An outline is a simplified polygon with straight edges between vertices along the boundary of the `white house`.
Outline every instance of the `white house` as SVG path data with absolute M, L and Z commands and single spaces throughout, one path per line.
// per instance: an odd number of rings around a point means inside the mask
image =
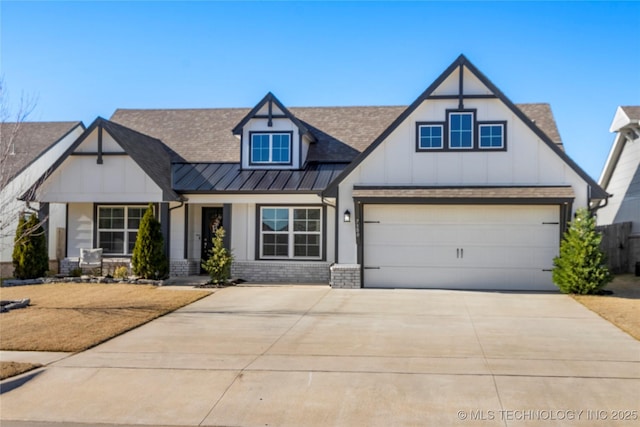
M 141 213 L 148 203 L 154 203 L 163 228 L 173 275 L 197 274 L 214 230 L 222 224 L 227 232 L 227 244 L 234 252 L 233 276 L 254 282 L 329 282 L 336 287 L 428 287 L 552 290 L 550 269 L 564 228 L 576 208 L 598 205 L 608 194 L 565 154 L 548 104 L 514 104 L 462 55 L 408 107 L 321 107 L 287 108 L 270 92 L 252 109 L 152 110 L 117 110 L 109 121 L 99 117 L 24 197 L 28 200 L 67 204 L 68 217 L 65 270 L 74 267 L 81 247 L 102 247 L 107 257 L 130 257 Z
M 605 225 L 626 222 L 631 222 L 631 233 L 629 237 L 630 253 L 630 260 L 629 267 L 633 269 L 636 262 L 640 262 L 640 106 L 619 106 L 616 112 L 610 130 L 616 133 L 614 141 L 600 178 L 599 185 L 612 195 L 606 205 L 598 210 L 597 221 L 599 225 Z
M 44 221 L 43 225 L 48 234 L 49 259 L 53 261 L 57 258 L 56 249 L 64 242 L 58 242 L 56 230 L 65 228 L 65 204 L 40 205 L 36 202 L 28 205 L 18 199 L 33 183 L 37 179 L 44 174 L 54 161 L 62 155 L 84 130 L 82 122 L 5 122 L 0 125 L 0 188 L 0 268 L 3 277 L 10 277 L 13 271 L 12 258 L 13 242 L 20 212 L 27 210 L 40 214 Z

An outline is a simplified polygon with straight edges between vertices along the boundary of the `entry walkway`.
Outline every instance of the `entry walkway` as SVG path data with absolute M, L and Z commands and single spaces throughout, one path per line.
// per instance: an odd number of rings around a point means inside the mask
M 45 426 L 53 422 L 86 424 L 216 426 L 327 426 L 452 425 L 485 426 L 573 425 L 578 426 L 637 425 L 638 420 L 612 421 L 618 410 L 637 411 L 640 392 L 640 343 L 565 295 L 424 290 L 332 290 L 326 286 L 250 286 L 223 288 L 210 296 L 90 350 L 55 362 L 0 397 L 0 415 L 3 426 Z

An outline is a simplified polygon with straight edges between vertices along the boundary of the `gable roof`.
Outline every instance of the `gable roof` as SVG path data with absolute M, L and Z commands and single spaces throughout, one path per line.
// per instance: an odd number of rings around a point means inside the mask
M 71 122 L 8 122 L 0 123 L 0 146 L 3 153 L 0 159 L 3 163 L 0 179 L 0 186 L 3 187 L 26 169 L 55 145 L 80 126 L 84 130 L 84 125 L 79 121 Z M 7 147 L 11 142 L 14 147 Z M 8 154 L 4 155 L 6 149 Z
M 181 200 L 180 196 L 171 188 L 171 160 L 173 152 L 159 140 L 123 126 L 98 117 L 69 148 L 19 199 L 24 200 L 33 200 L 37 189 L 87 138 L 97 128 L 106 130 L 125 151 L 163 191 L 163 199 L 168 200 Z
M 619 106 L 616 111 L 610 130 L 612 132 L 617 132 L 601 175 L 599 179 L 599 183 L 603 188 L 607 188 L 614 171 L 619 161 L 625 145 L 629 139 L 635 139 L 640 137 L 640 106 Z
M 231 128 L 249 113 L 249 108 L 216 108 L 214 109 L 117 109 L 111 117 L 111 121 L 160 139 L 175 152 L 171 160 L 179 162 L 240 162 L 239 140 L 232 135 Z M 407 107 L 403 106 L 345 106 L 343 107 L 291 107 L 289 111 L 298 118 L 316 138 L 317 143 L 310 145 L 307 160 L 317 162 L 350 162 L 369 146 Z M 518 106 L 529 119 L 535 121 L 557 145 L 561 142 L 549 104 L 518 104 Z
M 299 131 L 300 135 L 306 135 L 315 143 L 315 137 L 311 134 L 309 132 L 308 128 L 289 111 L 271 92 L 268 92 L 266 96 L 231 130 L 234 135 L 238 135 L 242 134 L 243 128 L 252 118 L 268 118 L 268 126 L 272 126 L 272 118 L 286 118 L 290 120 L 295 124 Z M 259 116 L 258 114 L 265 104 L 268 104 L 268 112 L 267 116 Z M 284 116 L 275 114 L 272 112 L 274 103 Z
M 594 180 L 571 159 L 564 152 L 536 123 L 526 116 L 524 112 L 514 104 L 482 73 L 463 55 L 461 54 L 435 81 L 378 136 L 374 142 L 370 145 L 351 163 L 345 169 L 338 178 L 331 183 L 323 194 L 327 196 L 335 196 L 339 184 L 346 177 L 394 131 L 400 124 L 404 122 L 411 113 L 430 97 L 430 96 L 456 69 L 465 67 L 469 71 L 489 89 L 495 97 L 499 99 L 524 123 L 580 176 L 591 186 L 591 197 L 597 199 L 605 199 L 607 194 Z

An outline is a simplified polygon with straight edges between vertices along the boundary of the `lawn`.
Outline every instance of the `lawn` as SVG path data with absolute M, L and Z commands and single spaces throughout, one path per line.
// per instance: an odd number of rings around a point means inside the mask
M 181 290 L 169 289 L 147 285 L 103 284 L 66 284 L 66 283 L 0 288 L 0 299 L 7 300 L 30 298 L 32 303 L 29 307 L 0 314 L 0 350 L 75 352 L 82 351 L 204 297 L 212 292 L 189 289 Z M 9 361 L 1 361 L 2 377 L 9 368 Z M 27 368 L 16 364 L 12 364 L 18 370 Z
M 588 308 L 640 341 L 640 278 L 629 274 L 615 276 L 617 277 L 603 289 L 614 292 L 610 295 L 573 295 L 573 298 L 584 305 Z

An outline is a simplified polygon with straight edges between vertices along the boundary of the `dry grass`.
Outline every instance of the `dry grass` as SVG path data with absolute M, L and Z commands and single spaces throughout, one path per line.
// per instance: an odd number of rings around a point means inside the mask
M 616 276 L 613 282 L 606 286 L 605 290 L 613 291 L 613 295 L 573 295 L 573 298 L 604 318 L 628 333 L 640 341 L 640 278 L 629 274 Z
M 42 365 L 36 364 L 17 362 L 6 362 L 2 361 L 4 362 L 0 362 L 0 380 L 1 380 L 30 371 L 30 370 L 35 369 Z
M 209 291 L 163 289 L 148 285 L 92 284 L 50 284 L 7 288 L 0 288 L 0 299 L 7 300 L 31 298 L 31 307 L 15 310 L 0 315 L 0 350 L 77 352 L 87 349 L 210 294 Z

